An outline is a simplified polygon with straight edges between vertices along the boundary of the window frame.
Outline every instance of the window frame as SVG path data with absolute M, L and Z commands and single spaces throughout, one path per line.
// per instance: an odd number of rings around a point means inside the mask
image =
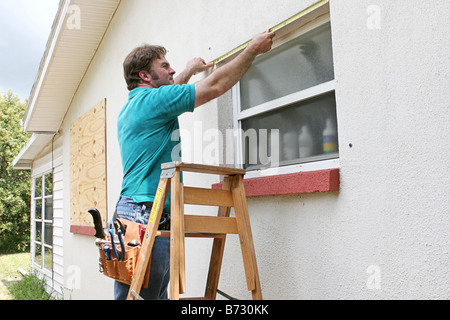
M 242 132 L 242 121 L 261 114 L 283 108 L 296 103 L 304 102 L 310 99 L 330 93 L 335 93 L 336 88 L 335 83 L 335 79 L 313 86 L 261 104 L 245 110 L 241 110 L 240 81 L 232 88 L 233 120 L 233 127 L 236 133 L 235 136 L 235 162 L 239 168 L 244 168 L 245 163 L 244 158 L 245 156 L 243 146 L 244 146 Z M 265 175 L 273 175 L 293 173 L 301 171 L 312 171 L 339 168 L 339 150 L 337 154 L 329 155 L 320 155 L 307 158 L 293 160 L 291 164 L 284 161 L 283 164 L 277 167 L 265 168 L 267 167 L 253 166 L 247 168 L 247 173 L 246 177 L 250 178 Z M 320 27 L 330 22 L 330 14 L 327 13 L 284 35 L 279 39 L 275 38 L 273 48 L 278 47 L 312 30 Z
M 51 199 L 52 207 L 52 212 L 53 210 L 54 177 L 54 170 L 47 170 L 42 172 L 41 172 L 32 177 L 31 213 L 32 236 L 31 241 L 32 246 L 31 251 L 31 258 L 32 268 L 46 274 L 51 274 L 52 272 L 54 262 L 53 255 L 53 235 L 54 231 L 53 212 L 51 219 L 46 219 L 46 200 Z M 46 180 L 49 175 L 51 175 L 51 186 L 52 184 L 51 194 L 47 195 L 45 192 L 46 188 Z M 40 218 L 36 218 L 36 203 L 38 200 L 42 200 Z M 51 244 L 46 244 L 46 227 L 50 227 L 51 231 Z M 50 268 L 47 268 L 46 263 L 46 250 L 51 251 L 51 263 Z M 36 227 L 37 223 L 41 223 L 40 240 L 36 239 L 37 232 Z M 36 249 L 38 245 L 41 249 L 40 256 L 40 261 L 36 261 Z M 41 178 L 40 187 L 40 196 L 36 197 L 36 188 L 38 187 L 36 183 Z

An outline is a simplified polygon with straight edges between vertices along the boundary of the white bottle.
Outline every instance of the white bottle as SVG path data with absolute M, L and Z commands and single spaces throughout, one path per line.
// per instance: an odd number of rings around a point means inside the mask
M 325 128 L 323 132 L 323 153 L 325 154 L 329 154 L 337 152 L 338 148 L 337 136 L 337 132 L 336 128 L 335 123 L 331 118 L 327 118 Z
M 301 127 L 300 133 L 298 139 L 299 150 L 299 154 L 300 158 L 310 157 L 314 154 L 313 141 L 312 135 L 309 126 L 306 124 Z
M 298 146 L 297 131 L 293 125 L 289 126 L 287 132 L 283 134 L 283 160 L 290 160 L 297 159 L 298 157 Z

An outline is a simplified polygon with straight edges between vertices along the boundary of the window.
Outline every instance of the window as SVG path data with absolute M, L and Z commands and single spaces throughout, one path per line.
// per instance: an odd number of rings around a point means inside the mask
M 237 142 L 237 163 L 250 170 L 266 167 L 278 167 L 338 158 L 337 126 L 333 61 L 330 23 L 328 18 L 319 22 L 314 22 L 286 36 L 284 42 L 265 54 L 257 58 L 238 84 L 233 88 L 234 114 L 233 119 L 235 128 L 240 132 Z
M 53 173 L 49 173 L 37 177 L 33 179 L 34 190 L 32 200 L 32 224 L 33 228 L 32 253 L 33 266 L 40 269 L 52 270 L 53 264 Z

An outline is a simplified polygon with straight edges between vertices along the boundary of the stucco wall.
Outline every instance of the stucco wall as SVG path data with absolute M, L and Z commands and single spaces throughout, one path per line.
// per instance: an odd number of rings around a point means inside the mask
M 350 263 L 339 266 L 344 273 L 343 285 L 336 283 L 331 297 L 392 298 L 448 298 L 450 294 L 448 266 L 449 262 L 449 226 L 448 189 L 450 182 L 446 163 L 450 153 L 450 146 L 445 141 L 450 131 L 450 116 L 448 83 L 450 67 L 448 63 L 450 56 L 445 44 L 449 42 L 449 4 L 445 2 L 401 1 L 342 1 L 331 1 L 331 11 L 340 145 L 341 189 L 339 196 L 339 223 L 335 222 L 335 233 L 344 235 L 346 250 L 342 251 Z M 364 283 L 359 287 L 352 284 L 365 270 L 369 263 L 381 267 L 381 290 L 367 290 Z M 379 25 L 373 19 L 378 9 L 380 14 Z
M 390 1 L 330 0 L 335 70 L 340 151 L 341 189 L 332 193 L 249 198 L 249 207 L 264 299 L 297 299 L 448 298 L 450 294 L 449 279 L 449 229 L 448 188 L 450 184 L 447 161 L 450 156 L 449 137 L 448 48 L 442 44 L 449 41 L 448 3 L 435 2 L 431 8 L 420 1 Z M 165 45 L 169 52 L 167 56 L 175 70 L 181 71 L 189 58 L 199 56 L 212 60 L 261 32 L 311 5 L 314 1 L 285 0 L 231 1 L 159 1 L 127 0 L 122 2 L 73 102 L 64 122 L 64 159 L 66 188 L 69 188 L 70 124 L 101 100 L 107 97 L 108 163 L 108 200 L 111 215 L 120 190 L 121 166 L 116 135 L 116 118 L 127 97 L 127 91 L 122 75 L 122 62 L 127 53 L 143 42 Z M 92 237 L 70 234 L 70 200 L 65 198 L 64 265 L 80 267 L 80 285 L 65 293 L 68 299 L 112 299 L 112 282 L 98 273 L 98 255 Z M 209 258 L 210 241 L 187 239 L 187 296 L 203 295 Z M 248 299 L 238 240 L 229 236 L 219 288 L 234 296 Z M 215 100 L 192 114 L 183 115 L 180 120 L 182 127 L 193 133 L 194 121 L 203 121 L 203 130 L 219 126 L 220 107 L 232 108 Z M 192 175 L 185 175 L 186 184 L 208 186 L 217 180 L 209 177 L 197 179 Z M 366 10 L 374 3 L 380 12 L 380 21 Z M 216 211 L 206 207 L 201 213 L 212 214 Z

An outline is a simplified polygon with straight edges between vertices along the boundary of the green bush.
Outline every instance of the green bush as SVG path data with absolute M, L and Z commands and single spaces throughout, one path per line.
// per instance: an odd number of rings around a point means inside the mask
M 53 300 L 53 297 L 46 292 L 45 287 L 45 279 L 40 279 L 37 275 L 33 274 L 28 274 L 18 281 L 12 285 L 9 291 L 13 298 L 13 300 Z

